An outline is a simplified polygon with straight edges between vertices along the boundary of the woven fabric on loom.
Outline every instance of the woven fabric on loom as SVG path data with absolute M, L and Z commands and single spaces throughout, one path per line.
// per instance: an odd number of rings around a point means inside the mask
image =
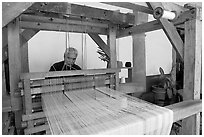
M 133 134 L 142 135 L 147 134 L 166 135 L 170 133 L 171 128 L 173 121 L 173 112 L 165 108 L 157 106 L 136 98 L 125 96 L 119 96 L 123 98 L 127 98 L 126 103 L 128 104 L 124 107 L 121 103 L 121 99 L 116 98 L 103 93 L 95 89 L 85 89 L 83 90 L 78 90 L 66 92 L 64 93 L 60 92 L 50 93 L 46 93 L 42 95 L 43 103 L 43 108 L 48 121 L 49 126 L 52 134 L 56 135 L 63 134 L 75 134 L 79 135 L 98 134 L 111 134 L 118 135 L 122 134 L 124 135 Z M 106 88 L 101 90 L 107 90 Z

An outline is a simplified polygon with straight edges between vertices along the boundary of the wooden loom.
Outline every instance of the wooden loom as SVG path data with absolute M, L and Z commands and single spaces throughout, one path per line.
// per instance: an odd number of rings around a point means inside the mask
M 168 109 L 157 106 L 114 90 L 117 85 L 117 74 L 120 69 L 103 69 L 99 70 L 86 70 L 57 72 L 37 73 L 25 73 L 21 75 L 21 82 L 19 84 L 20 90 L 21 88 L 24 101 L 24 113 L 22 119 L 22 125 L 25 129 L 25 134 L 36 134 L 45 130 L 47 134 L 121 134 L 166 134 L 170 129 L 172 123 L 165 125 L 161 123 L 151 127 L 141 126 L 138 120 L 146 121 L 150 122 L 153 116 L 157 117 L 163 113 L 167 116 L 163 118 L 166 122 L 173 116 L 173 120 L 174 122 L 196 113 L 200 111 L 201 101 L 193 101 L 191 105 L 188 105 L 192 102 L 184 102 L 171 106 L 167 106 Z M 189 113 L 180 114 L 183 110 L 189 110 Z M 169 110 L 173 111 L 174 115 L 166 114 Z M 135 128 L 135 126 L 144 127 L 142 128 Z M 162 122 L 162 118 L 158 121 Z M 142 123 L 147 125 L 149 123 Z M 120 128 L 124 126 L 124 129 Z
M 185 94 L 184 93 L 185 99 L 189 102 L 184 102 L 167 107 L 174 110 L 174 121 L 179 120 L 192 115 L 201 111 L 201 101 L 194 100 L 199 98 L 201 87 L 201 80 L 200 76 L 201 72 L 200 68 L 201 64 L 201 45 L 199 36 L 201 36 L 199 29 L 202 20 L 199 12 L 200 8 L 185 8 L 169 4 L 166 7 L 164 3 L 147 3 L 148 7 L 141 6 L 136 4 L 126 3 L 107 3 L 109 4 L 121 7 L 128 8 L 133 10 L 133 14 L 126 14 L 84 6 L 80 6 L 75 4 L 63 3 L 7 3 L 3 4 L 3 23 L 2 27 L 3 37 L 3 55 L 2 60 L 10 59 L 9 60 L 10 95 L 10 105 L 6 111 L 11 111 L 15 112 L 15 120 L 17 128 L 20 128 L 19 123 L 20 118 L 18 112 L 22 110 L 21 107 L 22 102 L 31 102 L 39 98 L 31 99 L 32 92 L 25 92 L 24 97 L 24 101 L 21 101 L 17 86 L 21 72 L 29 72 L 27 57 L 25 53 L 27 53 L 28 44 L 27 43 L 29 39 L 41 30 L 58 31 L 62 31 L 66 32 L 71 31 L 82 33 L 87 32 L 92 39 L 99 45 L 110 58 L 111 62 L 111 68 L 116 68 L 115 43 L 116 38 L 131 36 L 133 37 L 133 49 L 134 53 L 132 77 L 133 84 L 138 83 L 145 89 L 146 86 L 145 65 L 144 33 L 155 30 L 163 29 L 171 43 L 179 59 L 184 62 L 185 80 L 184 88 Z M 32 127 L 46 121 L 47 120 L 41 118 L 46 116 L 42 113 L 35 113 L 35 115 L 27 115 L 27 117 L 23 117 L 23 121 L 29 121 L 27 122 L 23 122 L 24 127 L 29 127 L 24 131 L 28 133 L 35 133 L 39 131 L 49 129 L 46 125 Z M 160 18 L 151 22 L 147 22 L 147 14 L 153 14 L 157 6 L 163 7 L 171 11 L 176 11 L 180 17 L 172 21 Z M 199 114 L 188 119 L 187 119 L 184 125 L 184 129 L 187 133 L 194 134 L 198 134 L 198 129 L 199 119 Z M 52 89 L 48 86 L 42 88 L 36 87 L 35 88 L 31 87 L 29 82 L 34 80 L 26 76 L 26 79 L 22 79 L 24 84 L 20 84 L 25 90 L 30 91 L 30 89 L 38 95 L 42 91 L 48 91 Z M 182 42 L 175 28 L 180 28 L 185 29 L 185 43 Z M 107 35 L 109 39 L 107 44 L 104 43 L 98 34 Z M 31 114 L 32 108 L 27 106 L 24 110 L 24 114 Z M 35 109 L 42 105 L 38 101 L 31 103 Z M 59 89 L 63 90 L 64 86 L 54 84 L 55 89 Z M 62 81 L 62 80 L 51 80 L 51 83 Z M 67 14 L 70 15 L 67 19 L 62 18 Z M 194 66 L 193 70 L 190 66 Z M 49 76 L 53 73 L 49 73 Z M 183 48 L 185 44 L 185 49 Z
M 148 125 L 147 121 L 152 123 L 153 116 L 159 117 L 161 113 L 166 115 L 165 121 L 167 122 L 174 115 L 166 114 L 165 109 L 160 107 L 132 97 L 128 96 L 123 93 L 113 90 L 117 84 L 117 77 L 118 69 L 104 69 L 102 70 L 98 70 L 58 72 L 22 74 L 21 77 L 22 82 L 18 84 L 21 87 L 24 100 L 24 104 L 23 104 L 25 112 L 22 118 L 24 130 L 25 134 L 31 134 L 46 131 L 46 134 L 123 134 L 166 134 L 170 131 L 172 122 L 166 125 L 162 124 L 162 119 L 160 119 L 160 124 L 156 122 L 158 126 L 142 126 L 141 123 Z

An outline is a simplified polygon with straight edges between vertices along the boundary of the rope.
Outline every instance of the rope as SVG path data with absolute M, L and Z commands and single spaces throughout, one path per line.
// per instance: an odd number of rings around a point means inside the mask
M 84 58 L 85 56 L 85 63 L 87 68 L 87 43 L 86 38 L 87 40 L 87 34 L 85 34 L 85 42 L 84 47 L 85 51 L 84 56 L 85 54 Z
M 85 28 L 85 32 L 83 33 L 82 34 L 82 68 L 85 69 L 86 69 L 87 65 L 87 47 L 86 44 L 87 46 L 86 37 L 87 39 L 86 35 L 87 31 L 86 33 L 87 26 L 86 24 Z
M 83 37 L 83 32 L 82 35 L 82 68 L 84 68 L 84 60 L 83 56 L 84 52 L 84 48 Z

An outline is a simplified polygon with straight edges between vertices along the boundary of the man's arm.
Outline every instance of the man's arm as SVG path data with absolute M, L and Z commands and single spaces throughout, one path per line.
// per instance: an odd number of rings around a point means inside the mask
M 77 65 L 74 66 L 76 70 L 81 70 L 81 68 Z

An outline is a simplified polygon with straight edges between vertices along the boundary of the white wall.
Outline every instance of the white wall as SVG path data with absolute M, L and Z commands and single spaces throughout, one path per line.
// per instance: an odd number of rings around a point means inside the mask
M 42 31 L 35 35 L 29 42 L 29 62 L 30 72 L 44 72 L 48 71 L 50 66 L 55 62 L 63 60 L 63 54 L 66 46 L 65 37 L 65 33 L 61 32 L 52 32 Z M 172 57 L 171 59 L 172 50 L 171 45 L 162 30 L 157 30 L 159 31 L 154 31 L 150 33 L 146 33 L 146 75 L 154 75 L 159 73 L 157 68 L 161 67 L 164 69 L 165 73 L 169 73 L 171 67 Z M 91 38 L 87 34 L 86 38 L 87 58 L 87 65 L 86 65 L 88 69 L 104 68 L 106 67 L 106 63 L 102 61 L 98 58 L 97 46 Z M 122 61 L 124 66 L 126 62 L 132 62 L 132 36 L 128 37 L 117 39 L 117 44 L 118 56 L 118 60 Z M 70 33 L 70 45 L 74 47 L 78 50 L 79 54 L 76 63 L 83 68 L 82 63 L 82 38 L 81 34 L 77 33 Z M 106 41 L 106 37 L 102 36 L 105 43 Z M 123 71 L 125 73 L 121 75 L 127 75 L 127 71 Z M 85 46 L 85 41 L 84 44 Z
M 150 33 L 146 33 L 146 75 L 154 75 L 159 74 L 159 67 L 161 67 L 163 68 L 165 73 L 169 73 L 171 69 L 172 63 L 172 47 L 169 41 L 163 31 L 164 30 L 158 30 Z
M 30 72 L 44 72 L 49 71 L 50 66 L 54 63 L 63 60 L 63 57 L 66 46 L 66 34 L 63 32 L 41 31 L 37 34 L 28 42 L 29 46 L 29 64 Z M 87 56 L 87 68 L 91 69 L 98 68 L 104 68 L 106 67 L 106 63 L 100 60 L 98 57 L 99 56 L 97 52 L 97 46 L 87 34 L 86 38 Z M 78 50 L 79 54 L 77 58 L 76 63 L 77 64 L 82 68 L 83 68 L 82 64 L 82 34 L 78 33 L 70 33 L 70 45 Z M 84 46 L 86 42 L 83 42 Z

